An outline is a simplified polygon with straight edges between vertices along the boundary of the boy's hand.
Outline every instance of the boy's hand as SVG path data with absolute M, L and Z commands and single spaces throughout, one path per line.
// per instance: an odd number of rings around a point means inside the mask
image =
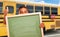
M 40 26 L 42 28 L 44 28 L 44 23 L 41 23 Z

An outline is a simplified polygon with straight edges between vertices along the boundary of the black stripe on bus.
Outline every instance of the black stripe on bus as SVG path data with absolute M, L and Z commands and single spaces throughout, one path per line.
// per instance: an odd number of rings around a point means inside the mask
M 41 18 L 44 19 L 52 19 L 50 18 Z M 56 19 L 60 19 L 60 18 L 53 18 Z
M 3 21 L 0 21 L 0 23 L 3 23 Z
M 4 15 L 4 13 L 0 13 L 0 15 Z
M 53 21 L 41 21 L 44 22 L 55 22 Z
M 0 17 L 0 19 L 5 19 L 2 17 Z
M 7 36 L 0 36 L 1 37 L 9 37 Z

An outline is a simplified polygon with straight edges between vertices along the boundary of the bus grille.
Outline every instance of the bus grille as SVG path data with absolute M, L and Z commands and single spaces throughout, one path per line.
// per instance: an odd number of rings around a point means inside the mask
M 60 21 L 56 21 L 56 27 L 60 27 Z

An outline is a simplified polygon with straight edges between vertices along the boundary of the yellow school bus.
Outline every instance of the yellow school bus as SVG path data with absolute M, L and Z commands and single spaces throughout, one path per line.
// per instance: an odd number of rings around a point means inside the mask
M 7 27 L 4 23 L 4 10 L 8 7 L 9 7 L 9 11 L 7 15 L 7 16 L 11 16 L 16 14 L 16 3 L 14 2 L 2 1 L 0 1 L 0 37 L 3 36 L 7 37 L 5 36 L 7 36 Z
M 7 6 L 9 11 L 7 15 L 8 16 L 18 15 L 18 9 L 19 7 L 24 5 L 29 9 L 29 13 L 37 12 L 41 12 L 42 16 L 42 21 L 44 24 L 44 28 L 42 28 L 46 31 L 51 29 L 56 30 L 56 29 L 60 29 L 60 6 L 52 4 L 48 4 L 38 3 L 34 3 L 24 2 L 20 2 L 8 1 L 0 1 L 0 36 L 7 36 L 7 28 L 5 27 L 7 27 L 4 23 L 4 11 L 6 8 Z M 55 17 L 52 21 L 51 16 L 51 14 L 56 15 L 53 17 Z

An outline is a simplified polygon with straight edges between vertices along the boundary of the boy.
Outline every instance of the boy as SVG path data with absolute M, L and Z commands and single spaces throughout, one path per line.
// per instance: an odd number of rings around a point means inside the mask
M 19 8 L 19 14 L 24 14 L 29 12 L 30 11 L 26 8 L 28 7 L 22 6 L 20 7 Z

